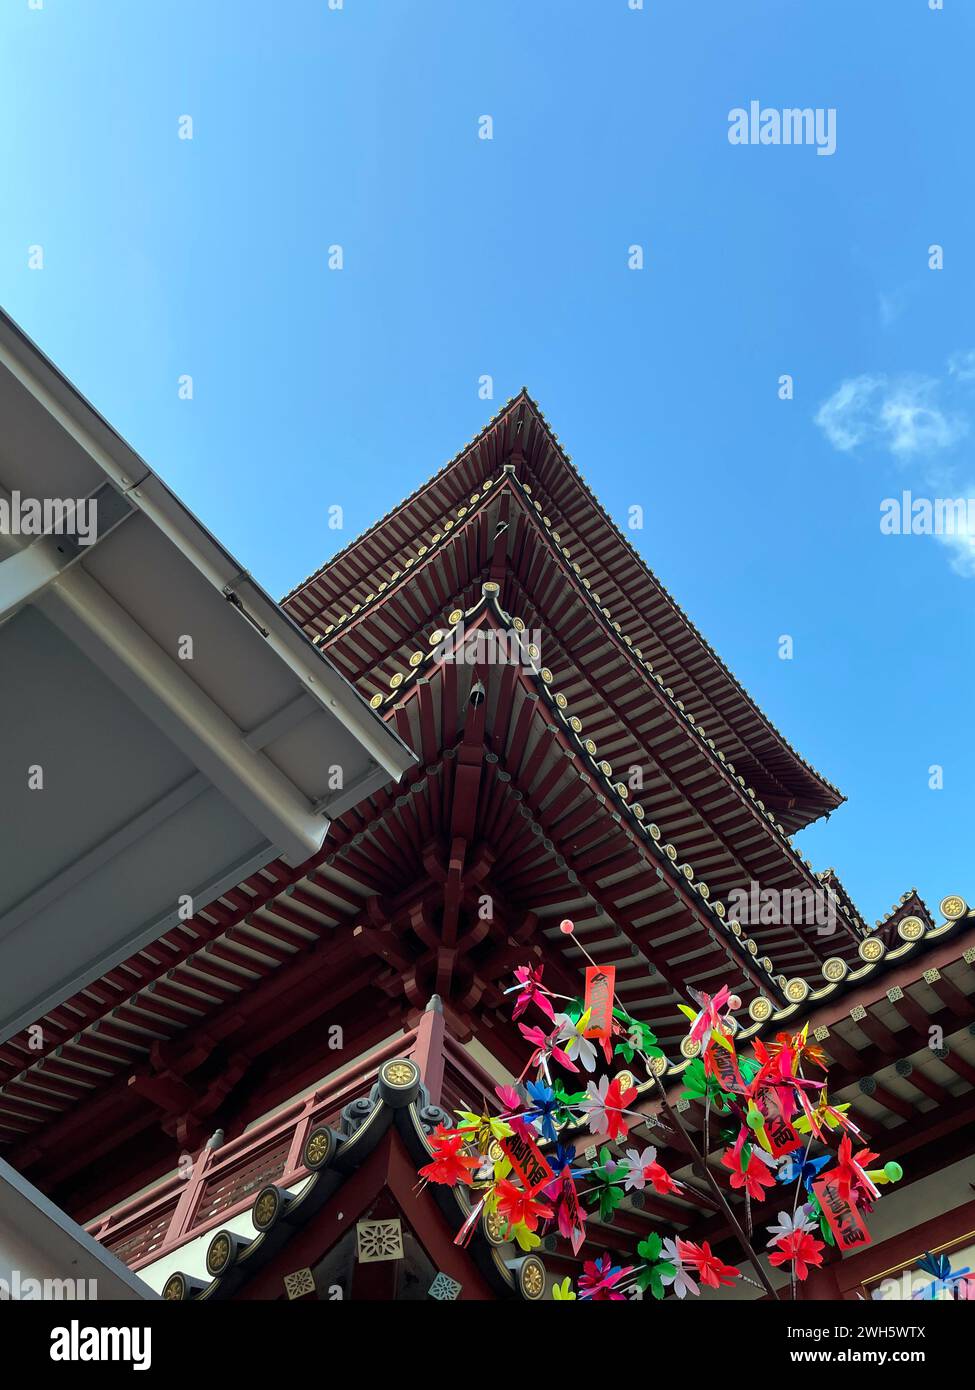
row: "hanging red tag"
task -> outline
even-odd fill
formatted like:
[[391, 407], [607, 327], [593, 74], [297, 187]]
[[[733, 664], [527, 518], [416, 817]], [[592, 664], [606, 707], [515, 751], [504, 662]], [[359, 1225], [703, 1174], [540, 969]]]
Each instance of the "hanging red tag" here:
[[803, 1144], [803, 1140], [784, 1115], [781, 1100], [777, 1092], [770, 1088], [766, 1096], [768, 1111], [765, 1122], [765, 1131], [773, 1156], [777, 1158], [792, 1152]]
[[844, 1196], [840, 1190], [840, 1175], [836, 1169], [812, 1184], [814, 1193], [840, 1250], [856, 1249], [871, 1244], [871, 1237], [851, 1195]]
[[727, 1047], [709, 1040], [704, 1056], [705, 1072], [717, 1080], [722, 1090], [731, 1093], [741, 1092], [745, 1087], [739, 1068], [734, 1045], [729, 1038]]
[[586, 968], [585, 1001], [585, 1008], [591, 1011], [590, 1022], [584, 1033], [587, 1038], [610, 1039], [612, 1031], [612, 1018], [616, 970], [614, 966], [597, 967], [591, 966]]
[[501, 1148], [511, 1163], [513, 1171], [521, 1182], [526, 1192], [531, 1195], [554, 1179], [555, 1174], [536, 1144], [527, 1131], [516, 1129], [515, 1133], [508, 1137], [499, 1141]]
[[585, 1218], [579, 1207], [575, 1185], [569, 1169], [564, 1169], [561, 1180], [561, 1194], [563, 1207], [570, 1223], [570, 1242], [574, 1255], [578, 1254], [585, 1240]]

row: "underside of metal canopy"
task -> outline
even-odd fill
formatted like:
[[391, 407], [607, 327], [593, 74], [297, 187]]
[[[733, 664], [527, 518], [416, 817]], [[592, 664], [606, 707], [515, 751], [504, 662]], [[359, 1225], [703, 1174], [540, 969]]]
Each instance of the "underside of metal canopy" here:
[[403, 773], [414, 760], [411, 752], [375, 715], [286, 615], [7, 317], [0, 314], [0, 1042], [277, 856], [296, 866], [320, 850], [330, 819]]

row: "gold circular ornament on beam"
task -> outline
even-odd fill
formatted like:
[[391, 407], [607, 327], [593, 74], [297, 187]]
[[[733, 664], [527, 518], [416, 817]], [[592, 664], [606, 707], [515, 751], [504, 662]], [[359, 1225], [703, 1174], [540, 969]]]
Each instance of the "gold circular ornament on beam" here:
[[661, 838], [661, 832], [659, 826], [652, 822], [649, 822], [647, 826], [648, 833], [655, 842], [659, 842]]
[[383, 702], [385, 697], [380, 692], [371, 697], [369, 704], [372, 709], [378, 709]]
[[262, 1189], [255, 1200], [252, 1210], [252, 1221], [256, 1229], [260, 1232], [266, 1231], [274, 1224], [283, 1206], [281, 1194], [273, 1184]]
[[940, 912], [947, 920], [958, 920], [967, 913], [967, 905], [964, 899], [957, 895], [949, 895], [940, 902]]
[[397, 689], [402, 683], [404, 679], [404, 674], [401, 672], [395, 672], [391, 678], [390, 676], [389, 684], [392, 689]]
[[186, 1278], [182, 1273], [176, 1272], [169, 1277], [164, 1286], [162, 1293], [162, 1298], [167, 1301], [185, 1301], [188, 1297], [188, 1292]]
[[537, 645], [533, 643], [530, 643], [528, 649], [529, 656], [533, 661], [538, 659], [540, 655], [540, 651]]
[[662, 1076], [667, 1070], [668, 1065], [666, 1057], [662, 1056], [653, 1056], [647, 1059], [650, 1071], [655, 1076]]
[[676, 848], [671, 843], [666, 843], [663, 847], [666, 855], [672, 862], [676, 862], [678, 855]]
[[644, 808], [638, 803], [634, 803], [632, 807], [633, 814], [637, 819], [643, 821], [645, 814]]
[[597, 747], [594, 741], [590, 739], [586, 739], [584, 744], [584, 748], [589, 755], [594, 758], [597, 752]]
[[858, 953], [861, 959], [868, 963], [875, 963], [882, 959], [886, 952], [886, 948], [883, 941], [877, 937], [869, 937], [860, 942]]
[[551, 684], [554, 679], [553, 674], [549, 668], [543, 667], [540, 672], [541, 678], [545, 684]]
[[382, 1069], [382, 1079], [389, 1086], [398, 1090], [406, 1089], [415, 1084], [419, 1077], [419, 1071], [415, 1063], [406, 1059], [396, 1059], [386, 1063]]
[[848, 972], [849, 967], [843, 959], [838, 957], [826, 959], [822, 966], [822, 975], [827, 982], [836, 983], [844, 979]]
[[724, 919], [726, 916], [726, 909], [724, 903], [720, 901], [716, 901], [713, 905], [713, 909], [718, 917]]
[[316, 1171], [325, 1166], [332, 1156], [335, 1148], [335, 1137], [333, 1131], [325, 1125], [312, 1130], [308, 1136], [305, 1143], [302, 1156], [303, 1165], [311, 1171]]
[[795, 977], [787, 981], [784, 992], [789, 1002], [797, 1004], [803, 1002], [808, 996], [810, 992], [810, 987], [807, 981], [799, 977]]
[[763, 1023], [769, 1019], [773, 1012], [772, 1002], [764, 996], [758, 995], [750, 1002], [748, 1012], [752, 1020], [759, 1023]]
[[529, 1301], [540, 1301], [546, 1292], [547, 1280], [544, 1264], [534, 1255], [530, 1255], [521, 1262], [518, 1274], [518, 1283], [522, 1297]]
[[496, 594], [500, 592], [500, 585], [494, 581], [487, 581], [482, 584], [482, 594], [488, 595], [491, 594]]
[[428, 637], [428, 644], [432, 647], [436, 647], [443, 641], [446, 634], [441, 629], [437, 629]]
[[448, 624], [452, 626], [459, 622], [464, 616], [462, 609], [454, 609], [448, 616]]
[[572, 716], [569, 720], [570, 727], [572, 728], [575, 733], [580, 734], [583, 728], [582, 721], [576, 716]]
[[617, 1074], [616, 1080], [619, 1082], [620, 1090], [625, 1091], [631, 1089], [636, 1085], [635, 1078], [631, 1072], [625, 1070]]
[[627, 800], [629, 796], [629, 790], [624, 783], [620, 782], [615, 784], [615, 790], [618, 796], [623, 800]]
[[751, 938], [746, 938], [744, 943], [748, 951], [753, 957], [757, 957], [758, 953], [758, 944]]
[[421, 664], [425, 655], [423, 652], [418, 651], [411, 654], [409, 660], [409, 664], [412, 669]]
[[226, 1231], [218, 1231], [212, 1239], [206, 1252], [206, 1269], [212, 1278], [220, 1277], [230, 1265], [233, 1253], [233, 1245], [229, 1235]]
[[701, 1048], [700, 1042], [689, 1037], [685, 1037], [681, 1042], [680, 1047], [681, 1054], [686, 1058], [690, 1059], [694, 1059], [700, 1054]]
[[898, 923], [897, 930], [899, 936], [906, 942], [918, 941], [925, 933], [925, 927], [923, 921], [919, 917], [912, 915], [904, 918]]
[[482, 1229], [485, 1237], [490, 1245], [497, 1247], [505, 1243], [509, 1223], [496, 1211], [485, 1211], [482, 1217]]

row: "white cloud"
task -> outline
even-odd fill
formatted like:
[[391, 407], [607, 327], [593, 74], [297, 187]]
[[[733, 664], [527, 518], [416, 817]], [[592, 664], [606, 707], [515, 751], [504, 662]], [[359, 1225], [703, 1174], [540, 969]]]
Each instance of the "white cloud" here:
[[847, 452], [864, 443], [874, 442], [901, 459], [916, 455], [929, 455], [951, 447], [967, 432], [967, 421], [963, 416], [948, 413], [936, 402], [941, 383], [934, 379], [905, 377], [891, 381], [884, 375], [864, 375], [845, 380], [821, 406], [814, 419], [835, 449]]
[[[948, 548], [950, 566], [955, 573], [962, 577], [975, 579], [975, 529], [970, 528], [967, 523], [959, 518], [953, 532], [937, 534], [936, 539]], [[975, 487], [969, 486], [966, 496], [975, 498]]]
[[953, 353], [949, 358], [947, 364], [949, 373], [960, 381], [966, 381], [975, 380], [975, 349]]
[[852, 450], [872, 433], [878, 393], [885, 379], [865, 375], [844, 381], [836, 391], [820, 408], [814, 419], [823, 430], [833, 447], [842, 451]]

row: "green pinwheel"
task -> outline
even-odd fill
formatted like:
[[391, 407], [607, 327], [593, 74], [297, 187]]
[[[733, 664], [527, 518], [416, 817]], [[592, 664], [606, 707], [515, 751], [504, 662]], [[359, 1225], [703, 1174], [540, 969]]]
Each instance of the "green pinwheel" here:
[[613, 1213], [623, 1200], [624, 1194], [623, 1186], [629, 1170], [627, 1164], [619, 1162], [613, 1158], [608, 1148], [604, 1147], [600, 1152], [600, 1165], [592, 1168], [591, 1175], [594, 1184], [584, 1199], [590, 1207], [598, 1207], [600, 1220], [611, 1221]]
[[663, 1247], [663, 1242], [660, 1236], [652, 1232], [638, 1244], [637, 1251], [645, 1262], [636, 1277], [639, 1288], [644, 1292], [649, 1288], [654, 1299], [662, 1299], [665, 1294], [664, 1280], [671, 1282], [676, 1274], [676, 1266], [668, 1260], [660, 1258]]

